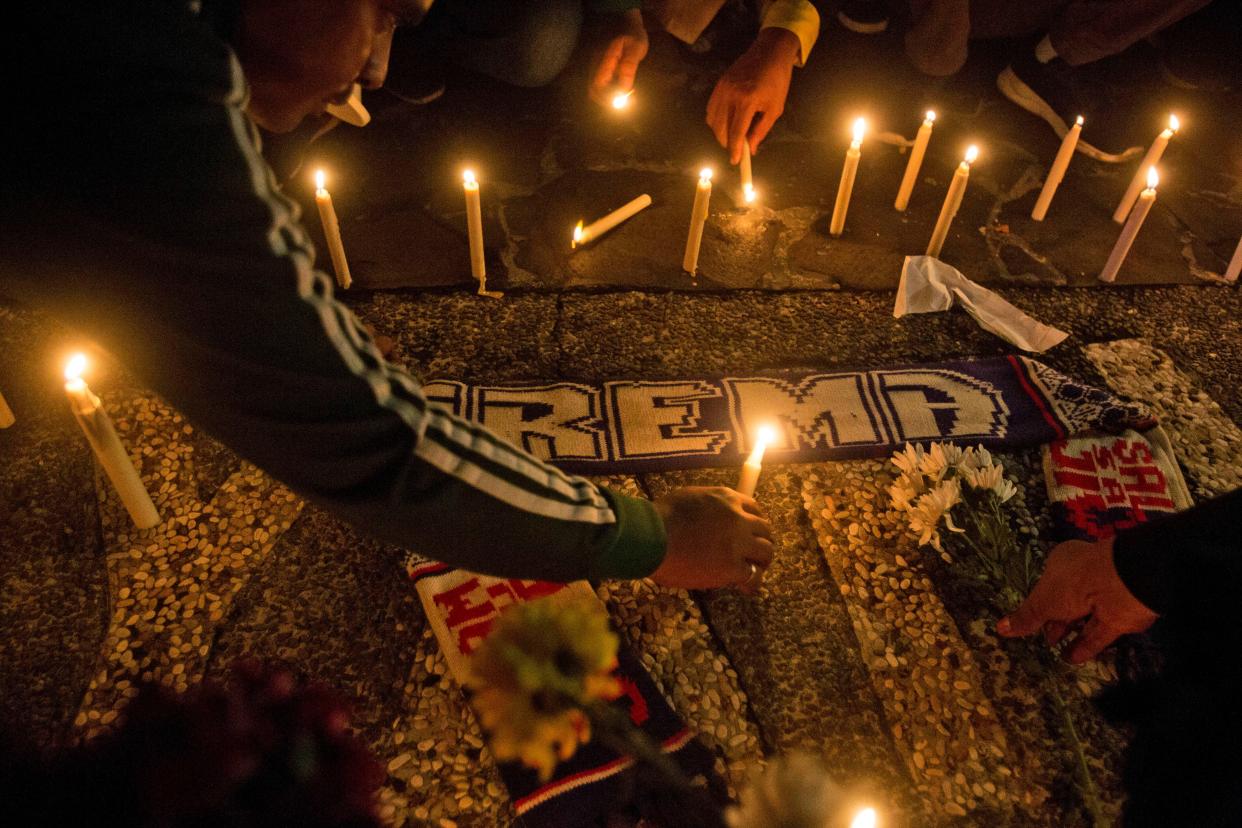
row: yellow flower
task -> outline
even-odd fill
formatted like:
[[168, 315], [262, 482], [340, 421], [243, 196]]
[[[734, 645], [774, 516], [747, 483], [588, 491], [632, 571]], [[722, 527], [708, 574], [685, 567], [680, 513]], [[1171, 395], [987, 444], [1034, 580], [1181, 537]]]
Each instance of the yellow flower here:
[[579, 746], [590, 740], [590, 725], [583, 706], [617, 697], [622, 690], [612, 673], [617, 663], [618, 638], [610, 629], [604, 607], [589, 598], [555, 596], [509, 607], [496, 621], [492, 631], [472, 658], [468, 684], [475, 692], [473, 704], [490, 736], [492, 749], [498, 760], [516, 759], [539, 771], [540, 779], [547, 780], [558, 762], [570, 758]]

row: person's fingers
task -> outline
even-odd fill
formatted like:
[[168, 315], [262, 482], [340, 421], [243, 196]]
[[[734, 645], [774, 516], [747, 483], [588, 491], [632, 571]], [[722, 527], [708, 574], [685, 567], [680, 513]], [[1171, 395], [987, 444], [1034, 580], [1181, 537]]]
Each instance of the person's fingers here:
[[715, 132], [715, 127], [718, 111], [723, 97], [722, 84], [718, 82], [714, 88], [707, 104], [705, 115], [705, 121]]
[[1099, 616], [1093, 616], [1086, 624], [1080, 634], [1075, 640], [1069, 654], [1069, 661], [1073, 664], [1081, 664], [1094, 658], [1117, 638], [1118, 633], [1099, 620]]
[[747, 516], [743, 519], [752, 536], [770, 540], [772, 539], [772, 531], [770, 523], [767, 520], [760, 517]]
[[1041, 588], [1045, 582], [1041, 580], [1035, 587], [1030, 594], [1016, 610], [1007, 616], [1000, 619], [997, 624], [997, 630], [1003, 637], [1024, 637], [1038, 632], [1043, 626], [1045, 622], [1050, 620], [1044, 607], [1044, 592]]
[[742, 510], [747, 513], [762, 518], [766, 517], [760, 505], [753, 497], [734, 491], [734, 493]]
[[1062, 641], [1070, 629], [1070, 624], [1060, 621], [1048, 621], [1043, 626], [1043, 634], [1046, 641], [1050, 646], [1055, 646]]
[[766, 569], [771, 563], [775, 556], [775, 547], [769, 539], [751, 536], [742, 548], [742, 554], [749, 561], [754, 563], [761, 569]]
[[728, 127], [733, 105], [729, 97], [725, 93], [718, 102], [712, 118], [708, 122], [718, 143], [723, 147], [727, 146]]
[[746, 99], [738, 104], [731, 113], [729, 126], [727, 147], [730, 152], [730, 164], [737, 164], [741, 161], [742, 144], [751, 125], [755, 112], [755, 105], [753, 101]]
[[759, 146], [766, 137], [782, 113], [778, 110], [772, 111], [764, 110], [754, 123], [749, 133], [749, 139], [751, 143], [752, 154], [757, 153]]
[[594, 76], [592, 84], [596, 89], [601, 89], [610, 85], [614, 78], [624, 47], [624, 39], [616, 38], [609, 43], [601, 57]]
[[646, 50], [643, 44], [631, 39], [626, 41], [622, 54], [616, 68], [616, 82], [621, 89], [627, 91], [633, 88], [636, 75], [639, 65], [645, 56]]

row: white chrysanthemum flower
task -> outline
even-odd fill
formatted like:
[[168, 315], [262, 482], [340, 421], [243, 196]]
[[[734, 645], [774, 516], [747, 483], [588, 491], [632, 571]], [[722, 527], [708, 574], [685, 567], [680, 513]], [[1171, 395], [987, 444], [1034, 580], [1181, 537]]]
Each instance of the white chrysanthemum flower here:
[[896, 468], [908, 477], [913, 477], [919, 474], [919, 467], [925, 452], [920, 445], [907, 443], [901, 451], [895, 452], [892, 456], [891, 461]]
[[985, 469], [993, 465], [994, 461], [989, 451], [981, 445], [965, 449], [958, 466], [959, 470], [964, 472], [971, 469]]
[[942, 551], [939, 534], [939, 526], [942, 519], [947, 530], [960, 533], [965, 531], [955, 524], [950, 510], [961, 501], [961, 490], [959, 481], [955, 479], [942, 481], [927, 493], [920, 496], [916, 504], [910, 511], [910, 527], [914, 534], [919, 537], [919, 545], [932, 545], [937, 551]]
[[944, 478], [948, 471], [952, 468], [962, 459], [963, 450], [953, 444], [933, 443], [922, 457], [919, 466], [919, 471], [932, 481], [938, 481]]
[[844, 824], [842, 811], [846, 804], [840, 788], [834, 783], [820, 760], [804, 753], [792, 753], [772, 761], [762, 775], [752, 781], [740, 798], [740, 805], [728, 807], [725, 814], [726, 823], [733, 828], [824, 828], [831, 825]]
[[993, 493], [997, 496], [1001, 503], [1005, 503], [1017, 493], [1017, 488], [1015, 484], [1002, 476], [996, 485], [992, 487]]
[[1003, 465], [995, 464], [976, 469], [967, 469], [963, 471], [963, 475], [972, 488], [983, 490], [991, 490], [1002, 503], [1006, 502], [1016, 494], [1016, 486], [1005, 477]]
[[889, 488], [890, 497], [894, 509], [901, 511], [909, 511], [913, 502], [927, 490], [925, 479], [918, 473], [912, 475], [907, 473], [900, 476]]

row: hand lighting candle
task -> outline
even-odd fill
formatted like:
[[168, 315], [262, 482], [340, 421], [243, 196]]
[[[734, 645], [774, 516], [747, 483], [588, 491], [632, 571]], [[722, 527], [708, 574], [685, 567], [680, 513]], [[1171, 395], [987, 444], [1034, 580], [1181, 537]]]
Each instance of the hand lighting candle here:
[[757, 193], [753, 185], [752, 168], [752, 161], [749, 140], [744, 140], [739, 172], [741, 181], [744, 199], [747, 204], [753, 203], [757, 197]]
[[1098, 277], [1103, 282], [1113, 282], [1131, 247], [1142, 225], [1155, 202], [1158, 177], [1156, 167], [1149, 167], [1147, 175], [1147, 188], [1141, 192], [1104, 267]]
[[15, 422], [15, 417], [2, 394], [0, 394], [0, 429], [11, 427]]
[[99, 400], [90, 390], [80, 376], [87, 365], [85, 355], [77, 354], [70, 359], [65, 369], [65, 390], [76, 418], [96, 456], [138, 529], [148, 529], [160, 523], [160, 518], [138, 474]]
[[918, 174], [928, 146], [933, 129], [936, 113], [929, 110], [917, 133], [894, 205], [896, 210], [903, 211], [907, 208], [912, 191], [917, 182]]
[[315, 172], [316, 191], [315, 196], [326, 242], [338, 283], [342, 289], [348, 289], [351, 284], [351, 277], [341, 238], [339, 224], [331, 196], [325, 187], [325, 174], [322, 169]]
[[709, 210], [709, 204], [712, 187], [711, 183], [712, 173], [711, 168], [705, 168], [701, 170], [695, 196], [687, 242], [683, 259], [683, 269], [693, 276], [697, 269], [703, 231]]
[[652, 198], [647, 194], [643, 194], [614, 211], [584, 227], [580, 220], [573, 231], [572, 247], [576, 248], [591, 242], [652, 204]]
[[853, 123], [853, 138], [848, 150], [846, 156], [830, 226], [830, 235], [839, 236], [843, 230], [860, 158], [860, 150], [866, 128], [866, 120], [860, 117]]
[[1038, 222], [1044, 220], [1051, 201], [1064, 176], [1077, 145], [1084, 121], [1080, 114], [1073, 126], [1068, 130], [1057, 153], [1032, 211], [1031, 217]]
[[739, 493], [753, 497], [761, 471], [763, 459], [767, 446], [775, 440], [776, 434], [772, 426], [765, 425], [759, 428], [756, 435], [756, 439], [751, 452], [743, 466], [736, 489]]
[[938, 257], [942, 249], [952, 222], [961, 205], [967, 185], [972, 164], [976, 161], [979, 153], [977, 146], [971, 145], [966, 152], [964, 159], [955, 172], [925, 254]]
[[1240, 239], [1230, 262], [1224, 274], [1224, 279], [1228, 282], [1232, 282], [1237, 281], [1240, 273], [1242, 273], [1242, 239]]
[[469, 250], [473, 277], [479, 282], [480, 293], [485, 289], [486, 273], [481, 212], [481, 202], [479, 184], [472, 170], [468, 169], [463, 172], [463, 183], [466, 207]]
[[1142, 188], [1146, 172], [1157, 165], [1161, 158], [1171, 139], [1180, 130], [1180, 121], [1176, 115], [1170, 115], [1169, 126], [1156, 137], [1134, 175], [1127, 189], [1113, 215], [1113, 220], [1119, 224], [1125, 222]]

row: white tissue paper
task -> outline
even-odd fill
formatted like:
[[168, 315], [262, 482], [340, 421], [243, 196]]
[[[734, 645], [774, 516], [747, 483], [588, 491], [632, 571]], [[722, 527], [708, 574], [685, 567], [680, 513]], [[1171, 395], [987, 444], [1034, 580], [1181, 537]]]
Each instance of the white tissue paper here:
[[996, 294], [969, 279], [953, 267], [932, 256], [908, 256], [904, 261], [894, 309], [894, 317], [898, 318], [911, 313], [925, 313], [949, 310], [955, 303], [961, 305], [984, 329], [1029, 352], [1043, 352], [1062, 342], [1068, 334], [1032, 318]]

